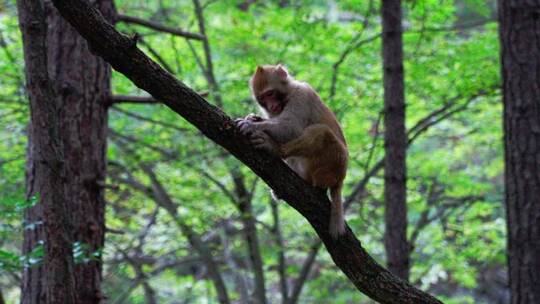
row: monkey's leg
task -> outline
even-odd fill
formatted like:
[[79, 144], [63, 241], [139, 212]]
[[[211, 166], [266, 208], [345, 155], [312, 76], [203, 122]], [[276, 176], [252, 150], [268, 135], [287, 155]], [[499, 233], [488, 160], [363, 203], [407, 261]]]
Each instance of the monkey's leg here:
[[286, 158], [292, 156], [301, 156], [308, 157], [315, 156], [318, 154], [329, 145], [335, 144], [337, 141], [336, 137], [329, 127], [323, 124], [315, 124], [306, 128], [300, 137], [282, 145], [281, 149], [283, 157]]
[[279, 157], [281, 157], [280, 147], [269, 135], [264, 132], [256, 130], [252, 133], [250, 137], [250, 141], [256, 149], [259, 149], [264, 150], [275, 155]]

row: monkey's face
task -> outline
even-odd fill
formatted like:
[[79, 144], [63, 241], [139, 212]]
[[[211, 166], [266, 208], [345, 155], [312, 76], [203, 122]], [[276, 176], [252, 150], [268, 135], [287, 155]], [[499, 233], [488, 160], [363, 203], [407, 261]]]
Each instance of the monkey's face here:
[[259, 105], [265, 109], [268, 113], [273, 116], [278, 115], [282, 112], [286, 104], [286, 95], [274, 89], [266, 91], [263, 93], [256, 96], [257, 101]]
[[287, 70], [282, 65], [272, 66], [258, 66], [256, 71], [250, 81], [250, 86], [255, 99], [261, 107], [271, 115], [278, 115], [282, 111], [286, 104], [286, 97], [288, 92], [290, 79]]

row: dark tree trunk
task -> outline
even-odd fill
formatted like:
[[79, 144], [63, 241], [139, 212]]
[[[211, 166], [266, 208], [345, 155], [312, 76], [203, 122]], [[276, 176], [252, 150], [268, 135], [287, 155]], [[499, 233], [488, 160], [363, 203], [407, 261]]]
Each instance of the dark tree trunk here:
[[499, 0], [499, 11], [504, 109], [505, 171], [505, 199], [507, 214], [509, 276], [511, 295], [511, 304], [540, 303], [540, 158], [540, 1], [505, 1]]
[[384, 240], [387, 258], [388, 270], [405, 280], [408, 280], [410, 264], [409, 249], [407, 238], [406, 175], [406, 159], [407, 137], [405, 127], [405, 111], [404, 82], [401, 4], [401, 0], [383, 0], [381, 6], [383, 29], [382, 43], [384, 94], [385, 160], [384, 190], [385, 200], [385, 231]]
[[[64, 190], [67, 212], [72, 224], [70, 239], [76, 244], [76, 250], [82, 251], [84, 258], [74, 265], [75, 287], [77, 303], [99, 303], [103, 297], [100, 290], [101, 278], [101, 258], [98, 254], [104, 243], [104, 193], [107, 119], [107, 105], [110, 93], [110, 67], [101, 59], [91, 54], [84, 39], [61, 16], [48, 0], [44, 6], [47, 15], [46, 38], [43, 48], [47, 53], [46, 62], [40, 63], [50, 81], [50, 90], [55, 93], [58, 119], [57, 125], [60, 148], [57, 153], [61, 158], [63, 178], [61, 187], [55, 188]], [[42, 180], [48, 179], [39, 169], [40, 165], [37, 157], [41, 152], [37, 143], [43, 136], [44, 128], [32, 123], [28, 151], [27, 193], [28, 197], [38, 194], [41, 198], [40, 203], [25, 214], [25, 221], [36, 223], [41, 221], [50, 222], [48, 214], [43, 215], [42, 200], [48, 190], [38, 187]], [[27, 268], [23, 275], [22, 303], [42, 303], [46, 282], [42, 267]], [[47, 234], [38, 225], [38, 229], [25, 230], [23, 250], [25, 254], [32, 251], [40, 240], [47, 239]], [[112, 0], [98, 0], [93, 2], [102, 12], [110, 22], [115, 12]], [[26, 62], [27, 69], [36, 64], [27, 57]], [[30, 40], [30, 36], [26, 36], [25, 43]], [[31, 88], [29, 85], [29, 91], [32, 102]], [[71, 243], [69, 249], [71, 254]]]
[[30, 103], [30, 119], [28, 157], [30, 163], [28, 174], [28, 196], [36, 195], [39, 199], [37, 207], [27, 213], [27, 218], [39, 212], [42, 216], [42, 223], [33, 223], [41, 227], [30, 232], [24, 245], [26, 253], [29, 242], [36, 241], [41, 233], [44, 246], [43, 262], [41, 267], [35, 269], [36, 273], [25, 271], [23, 287], [31, 290], [29, 293], [23, 290], [23, 302], [44, 303], [76, 303], [72, 248], [71, 219], [67, 211], [67, 199], [65, 189], [66, 167], [62, 156], [63, 146], [60, 131], [60, 100], [53, 91], [47, 72], [47, 56], [46, 47], [47, 29], [45, 19], [46, 15], [42, 2], [31, 0], [18, 0], [18, 4], [20, 28], [23, 36], [24, 54], [26, 64], [25, 71], [27, 90]]

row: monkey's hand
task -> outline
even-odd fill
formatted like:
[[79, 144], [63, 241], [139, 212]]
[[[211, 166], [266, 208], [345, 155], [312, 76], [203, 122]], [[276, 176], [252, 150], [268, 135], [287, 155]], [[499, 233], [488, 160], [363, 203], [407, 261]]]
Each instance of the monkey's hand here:
[[270, 153], [281, 157], [281, 152], [280, 145], [273, 140], [268, 134], [264, 132], [259, 130], [255, 130], [250, 136], [250, 141], [256, 149], [264, 150]]
[[251, 113], [249, 114], [243, 119], [248, 120], [254, 122], [260, 122], [264, 120], [265, 120], [265, 119], [255, 114]]
[[253, 134], [256, 130], [255, 122], [249, 119], [244, 118], [240, 118], [235, 120], [236, 124], [239, 129], [241, 134], [245, 135], [249, 135]]

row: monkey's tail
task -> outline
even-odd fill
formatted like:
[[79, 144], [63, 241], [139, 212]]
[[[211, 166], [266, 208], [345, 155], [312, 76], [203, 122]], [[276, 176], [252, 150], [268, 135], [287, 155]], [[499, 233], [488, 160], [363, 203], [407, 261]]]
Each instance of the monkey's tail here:
[[329, 232], [332, 238], [337, 239], [341, 235], [345, 233], [345, 226], [343, 208], [341, 194], [342, 183], [338, 185], [330, 188], [330, 196], [332, 205], [331, 206], [331, 213], [329, 227]]

